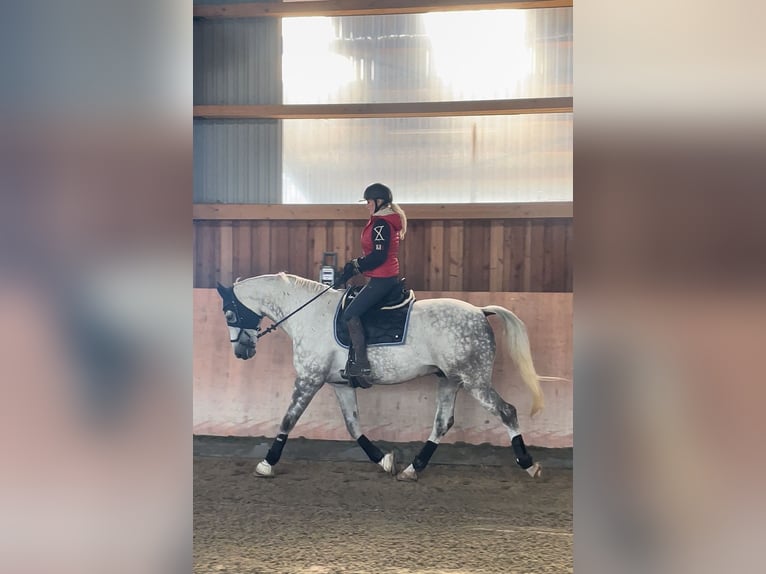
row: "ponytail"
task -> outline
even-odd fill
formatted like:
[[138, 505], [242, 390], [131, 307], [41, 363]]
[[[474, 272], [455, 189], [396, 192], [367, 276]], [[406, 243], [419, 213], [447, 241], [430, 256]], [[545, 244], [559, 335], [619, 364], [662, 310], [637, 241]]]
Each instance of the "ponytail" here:
[[400, 217], [402, 225], [402, 227], [399, 232], [400, 240], [404, 240], [407, 230], [407, 218], [405, 213], [401, 207], [397, 204], [392, 202], [390, 205], [393, 211], [397, 213]]

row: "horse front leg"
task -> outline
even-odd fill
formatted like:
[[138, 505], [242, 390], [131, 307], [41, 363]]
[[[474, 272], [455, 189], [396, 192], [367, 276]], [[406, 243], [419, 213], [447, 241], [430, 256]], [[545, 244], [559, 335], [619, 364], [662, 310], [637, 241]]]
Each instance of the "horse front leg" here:
[[297, 378], [294, 384], [294, 390], [290, 404], [281, 422], [278, 435], [272, 444], [264, 460], [258, 463], [254, 474], [259, 477], [273, 477], [275, 473], [273, 468], [281, 458], [281, 454], [289, 434], [319, 389], [323, 385], [323, 381]]
[[441, 439], [454, 424], [454, 410], [457, 393], [461, 385], [461, 380], [457, 378], [440, 378], [438, 385], [437, 406], [432, 432], [428, 440], [410, 465], [400, 472], [396, 478], [401, 481], [417, 481], [419, 472], [423, 471], [427, 466]]
[[347, 430], [351, 436], [365, 452], [370, 460], [379, 465], [388, 473], [394, 475], [396, 472], [396, 463], [393, 451], [385, 454], [376, 446], [362, 433], [359, 421], [356, 389], [349, 386], [337, 384], [333, 386], [343, 416]]

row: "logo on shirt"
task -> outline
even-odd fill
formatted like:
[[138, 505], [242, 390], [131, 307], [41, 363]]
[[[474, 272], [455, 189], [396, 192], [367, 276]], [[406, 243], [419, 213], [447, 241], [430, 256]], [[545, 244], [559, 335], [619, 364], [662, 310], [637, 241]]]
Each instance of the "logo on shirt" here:
[[384, 241], [384, 239], [382, 235], [382, 231], [384, 227], [385, 226], [376, 226], [378, 227], [373, 227], [373, 229], [375, 233], [374, 241]]

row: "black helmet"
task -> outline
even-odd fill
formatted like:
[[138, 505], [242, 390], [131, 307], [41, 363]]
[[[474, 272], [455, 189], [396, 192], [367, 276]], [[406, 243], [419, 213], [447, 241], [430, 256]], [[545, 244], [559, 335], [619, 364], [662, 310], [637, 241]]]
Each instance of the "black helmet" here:
[[367, 187], [364, 192], [364, 199], [367, 200], [381, 199], [386, 204], [391, 203], [393, 199], [391, 190], [386, 186], [380, 183], [374, 183]]

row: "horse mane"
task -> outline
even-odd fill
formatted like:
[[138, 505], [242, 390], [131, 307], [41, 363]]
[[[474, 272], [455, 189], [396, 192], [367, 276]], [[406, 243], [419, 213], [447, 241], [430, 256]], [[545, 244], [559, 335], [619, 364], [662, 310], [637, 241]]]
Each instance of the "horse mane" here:
[[326, 288], [326, 286], [318, 282], [294, 275], [282, 272], [272, 275], [258, 276], [245, 279], [238, 279], [234, 285], [265, 277], [270, 277], [284, 281], [301, 288], [305, 288], [317, 293]]
[[326, 286], [318, 282], [294, 275], [281, 272], [278, 275], [286, 279], [294, 285], [300, 287], [304, 287], [318, 293], [319, 292], [326, 288]]

